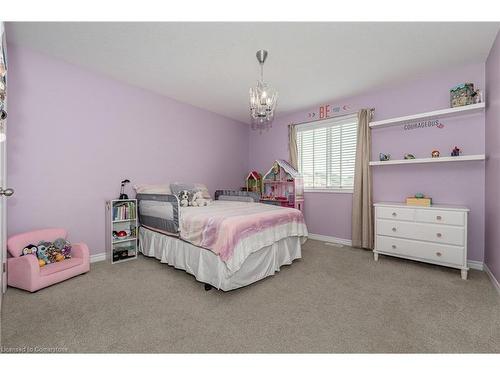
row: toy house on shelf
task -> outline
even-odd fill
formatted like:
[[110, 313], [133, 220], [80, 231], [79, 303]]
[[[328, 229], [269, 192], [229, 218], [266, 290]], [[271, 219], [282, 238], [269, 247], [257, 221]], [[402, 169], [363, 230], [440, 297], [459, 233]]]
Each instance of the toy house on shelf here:
[[278, 159], [274, 163], [272, 168], [265, 175], [263, 179], [263, 186], [261, 203], [273, 204], [285, 207], [289, 207], [298, 209], [302, 211], [303, 208], [304, 198], [303, 178], [287, 161]]
[[251, 171], [246, 178], [246, 191], [256, 192], [257, 193], [261, 194], [262, 192], [262, 176], [256, 171]]

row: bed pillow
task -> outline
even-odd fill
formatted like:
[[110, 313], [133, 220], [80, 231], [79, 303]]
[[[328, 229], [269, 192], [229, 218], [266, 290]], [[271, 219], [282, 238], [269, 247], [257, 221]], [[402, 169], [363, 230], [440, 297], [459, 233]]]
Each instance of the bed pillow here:
[[135, 185], [134, 188], [137, 194], [172, 194], [169, 184], [143, 184], [139, 185]]

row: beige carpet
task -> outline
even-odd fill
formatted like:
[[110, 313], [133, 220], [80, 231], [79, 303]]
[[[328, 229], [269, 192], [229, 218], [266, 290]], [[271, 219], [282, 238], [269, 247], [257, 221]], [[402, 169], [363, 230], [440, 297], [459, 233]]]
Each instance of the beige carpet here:
[[113, 266], [105, 262], [93, 264], [91, 272], [33, 294], [10, 288], [6, 294], [2, 320], [2, 344], [5, 352], [17, 347], [58, 348], [72, 352], [389, 352], [500, 352], [500, 299], [484, 272], [471, 271], [469, 281], [460, 280], [460, 271], [381, 256], [379, 263], [374, 262], [371, 253], [348, 247], [339, 248], [310, 240], [303, 247], [303, 259], [283, 268], [277, 275], [247, 287], [226, 293], [215, 290], [207, 292], [192, 276], [147, 257]]

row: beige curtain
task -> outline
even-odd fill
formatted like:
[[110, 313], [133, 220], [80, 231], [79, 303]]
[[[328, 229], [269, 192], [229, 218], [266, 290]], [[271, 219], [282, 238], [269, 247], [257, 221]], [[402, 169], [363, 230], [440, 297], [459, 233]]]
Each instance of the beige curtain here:
[[369, 164], [371, 153], [371, 134], [369, 124], [372, 114], [372, 109], [363, 109], [358, 112], [358, 125], [356, 155], [352, 212], [352, 246], [361, 248], [372, 249], [374, 240], [372, 189], [372, 183], [371, 170]]
[[297, 170], [298, 170], [298, 157], [297, 140], [297, 136], [296, 125], [292, 124], [291, 123], [288, 127], [289, 137], [289, 161], [292, 166]]

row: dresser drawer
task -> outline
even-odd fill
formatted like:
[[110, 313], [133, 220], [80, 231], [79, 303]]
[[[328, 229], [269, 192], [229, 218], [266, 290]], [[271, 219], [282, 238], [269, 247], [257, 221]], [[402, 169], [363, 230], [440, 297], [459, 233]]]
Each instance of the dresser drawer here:
[[388, 207], [376, 207], [376, 218], [399, 220], [409, 221], [413, 221], [415, 217], [415, 210], [410, 208]]
[[463, 226], [465, 223], [465, 213], [461, 212], [452, 211], [430, 210], [417, 210], [415, 214], [415, 220], [421, 222], [440, 224], [455, 225]]
[[376, 234], [417, 240], [431, 241], [433, 242], [464, 246], [464, 227], [459, 227], [443, 225], [429, 224], [410, 222], [387, 220], [377, 220], [376, 226], [377, 230]]
[[398, 238], [382, 236], [376, 236], [376, 247], [375, 251], [385, 252], [390, 254], [432, 261], [433, 262], [444, 263], [461, 266], [465, 266], [464, 263], [465, 256], [464, 255], [465, 249], [462, 247], [408, 240]]

